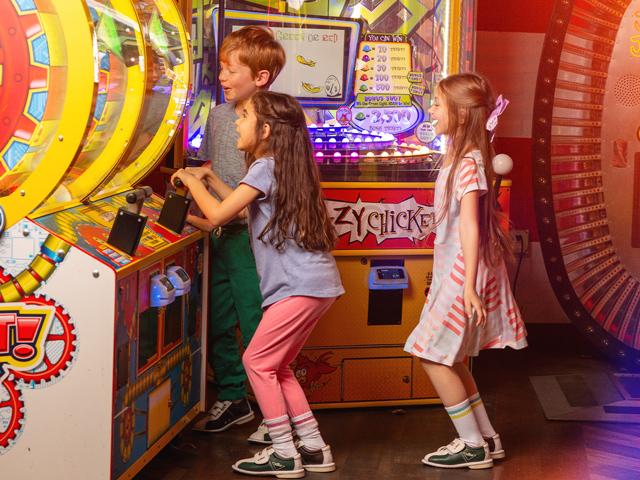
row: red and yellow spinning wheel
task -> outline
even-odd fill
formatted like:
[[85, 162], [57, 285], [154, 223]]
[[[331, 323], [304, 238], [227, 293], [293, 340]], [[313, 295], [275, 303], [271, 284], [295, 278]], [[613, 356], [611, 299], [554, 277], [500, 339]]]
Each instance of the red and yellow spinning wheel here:
[[56, 2], [49, 0], [4, 0], [0, 19], [0, 212], [4, 221], [4, 228], [8, 228], [37, 208], [57, 186], [72, 163], [81, 144], [90, 116], [95, 95], [93, 29], [85, 2]]

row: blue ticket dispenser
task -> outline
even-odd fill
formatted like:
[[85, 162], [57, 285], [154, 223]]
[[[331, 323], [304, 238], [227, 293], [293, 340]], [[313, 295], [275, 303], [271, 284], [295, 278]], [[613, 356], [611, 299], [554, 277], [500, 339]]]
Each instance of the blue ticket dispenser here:
[[388, 261], [383, 264], [378, 264], [373, 260], [369, 275], [368, 325], [400, 325], [402, 318], [402, 308], [403, 290], [408, 288], [409, 284], [409, 278], [407, 272], [401, 261]]

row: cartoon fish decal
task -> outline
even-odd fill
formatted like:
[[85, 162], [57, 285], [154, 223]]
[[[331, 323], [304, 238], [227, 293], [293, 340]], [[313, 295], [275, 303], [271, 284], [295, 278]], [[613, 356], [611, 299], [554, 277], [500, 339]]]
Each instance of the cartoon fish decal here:
[[316, 61], [308, 59], [307, 59], [301, 55], [297, 55], [296, 58], [297, 61], [302, 64], [311, 67], [315, 67], [316, 63]]
[[310, 93], [318, 93], [321, 91], [321, 87], [315, 86], [312, 85], [306, 82], [301, 82], [301, 85], [303, 89]]

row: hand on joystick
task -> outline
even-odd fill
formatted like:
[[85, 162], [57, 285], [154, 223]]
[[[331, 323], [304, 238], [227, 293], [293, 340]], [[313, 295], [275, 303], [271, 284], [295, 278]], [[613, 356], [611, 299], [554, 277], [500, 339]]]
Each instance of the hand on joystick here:
[[179, 169], [172, 175], [171, 180], [172, 185], [179, 189], [185, 188], [189, 189], [190, 182], [197, 179], [196, 177], [188, 172], [184, 169]]

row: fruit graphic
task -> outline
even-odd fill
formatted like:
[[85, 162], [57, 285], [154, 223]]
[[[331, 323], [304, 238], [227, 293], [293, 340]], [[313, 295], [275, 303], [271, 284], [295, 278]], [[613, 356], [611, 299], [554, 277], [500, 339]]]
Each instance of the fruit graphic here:
[[297, 61], [302, 64], [310, 67], [314, 67], [316, 65], [316, 61], [311, 60], [307, 59], [301, 55], [297, 55], [296, 58]]
[[321, 87], [311, 85], [311, 84], [305, 82], [301, 82], [301, 85], [303, 89], [310, 93], [318, 93], [321, 91]]

